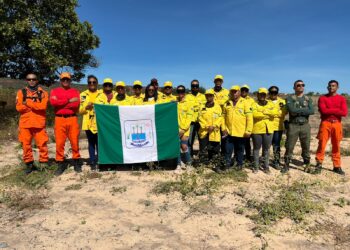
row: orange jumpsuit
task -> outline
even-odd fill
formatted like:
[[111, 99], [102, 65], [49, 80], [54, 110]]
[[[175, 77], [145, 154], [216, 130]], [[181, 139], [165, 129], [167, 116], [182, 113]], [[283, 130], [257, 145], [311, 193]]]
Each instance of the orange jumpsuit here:
[[[50, 98], [50, 104], [54, 107], [55, 111], [55, 127], [54, 127], [56, 143], [56, 162], [64, 161], [65, 157], [64, 154], [65, 143], [67, 138], [69, 139], [71, 146], [73, 159], [80, 159], [79, 146], [79, 137], [80, 131], [77, 114], [79, 109], [80, 103], [80, 94], [78, 90], [73, 88], [66, 89], [59, 87], [51, 91]], [[76, 97], [79, 99], [73, 103], [69, 101], [72, 97]]]
[[31, 144], [34, 137], [34, 139], [36, 144], [39, 150], [39, 162], [43, 163], [48, 162], [48, 149], [47, 144], [48, 140], [48, 136], [45, 129], [46, 125], [46, 112], [48, 101], [48, 93], [40, 87], [35, 91], [31, 91], [27, 86], [24, 90], [26, 97], [24, 101], [23, 96], [24, 98], [22, 90], [17, 91], [16, 104], [16, 110], [20, 113], [19, 124], [19, 140], [22, 144], [23, 152], [23, 160], [26, 164], [34, 161], [32, 148]]
[[333, 165], [335, 169], [341, 167], [341, 156], [340, 143], [342, 139], [342, 127], [341, 118], [346, 116], [348, 111], [346, 100], [343, 96], [337, 94], [333, 96], [325, 95], [320, 97], [318, 103], [319, 111], [321, 115], [321, 122], [319, 130], [317, 137], [319, 139], [319, 143], [318, 148], [316, 154], [316, 162], [322, 163], [324, 159], [326, 144], [331, 137], [332, 149], [332, 155]]

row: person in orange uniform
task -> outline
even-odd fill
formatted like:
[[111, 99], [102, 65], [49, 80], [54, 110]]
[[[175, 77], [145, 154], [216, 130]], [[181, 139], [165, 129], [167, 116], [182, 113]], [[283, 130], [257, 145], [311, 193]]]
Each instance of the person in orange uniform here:
[[33, 137], [39, 150], [39, 157], [40, 167], [44, 168], [48, 166], [48, 149], [47, 144], [48, 140], [48, 136], [45, 129], [46, 123], [46, 112], [48, 101], [48, 93], [40, 87], [38, 85], [38, 80], [36, 74], [31, 73], [26, 76], [27, 85], [24, 89], [17, 91], [16, 104], [16, 110], [20, 113], [19, 124], [19, 140], [22, 144], [23, 152], [23, 160], [26, 165], [25, 173], [28, 174], [37, 169], [34, 163], [33, 153], [31, 144], [32, 144]]
[[341, 162], [340, 143], [342, 139], [342, 127], [341, 118], [347, 116], [348, 110], [346, 99], [342, 96], [336, 93], [339, 87], [339, 83], [335, 80], [331, 80], [328, 84], [328, 94], [324, 95], [320, 97], [318, 103], [319, 111], [321, 115], [321, 122], [317, 138], [318, 138], [319, 142], [318, 147], [316, 154], [316, 159], [317, 163], [315, 173], [320, 173], [322, 169], [322, 163], [324, 159], [325, 152], [325, 148], [329, 138], [331, 138], [332, 148], [333, 171], [338, 174], [345, 175], [345, 173], [341, 167]]
[[67, 167], [65, 160], [64, 153], [66, 139], [68, 138], [70, 142], [72, 151], [73, 165], [76, 172], [82, 172], [80, 161], [79, 142], [79, 134], [80, 132], [77, 114], [79, 110], [80, 102], [80, 94], [78, 90], [74, 88], [71, 88], [71, 74], [67, 72], [63, 72], [60, 76], [61, 87], [56, 88], [51, 91], [50, 98], [50, 104], [54, 107], [55, 117], [55, 127], [54, 129], [56, 141], [56, 161], [58, 164], [58, 168], [54, 175], [60, 175], [64, 172]]
[[90, 75], [87, 77], [88, 83], [88, 89], [84, 91], [80, 94], [80, 99], [81, 101], [79, 111], [83, 118], [82, 121], [82, 130], [85, 131], [88, 142], [89, 160], [88, 164], [91, 168], [91, 170], [96, 170], [97, 160], [97, 151], [98, 147], [97, 142], [98, 144], [97, 129], [92, 125], [93, 121], [95, 115], [93, 105], [97, 96], [102, 93], [97, 89], [98, 83], [98, 79], [94, 75]]
[[134, 94], [135, 95], [131, 96], [133, 106], [134, 105], [141, 105], [143, 104], [144, 94], [142, 94], [142, 82], [138, 80], [135, 80], [133, 84], [133, 90]]

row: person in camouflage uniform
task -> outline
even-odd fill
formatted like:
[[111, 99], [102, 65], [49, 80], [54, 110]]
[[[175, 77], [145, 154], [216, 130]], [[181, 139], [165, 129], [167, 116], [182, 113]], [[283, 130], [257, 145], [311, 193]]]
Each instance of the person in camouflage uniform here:
[[314, 114], [314, 109], [312, 99], [305, 95], [304, 94], [305, 83], [301, 80], [294, 81], [294, 85], [295, 95], [289, 95], [286, 100], [286, 104], [287, 110], [289, 114], [289, 120], [287, 128], [287, 136], [285, 157], [285, 165], [280, 172], [285, 173], [289, 171], [289, 167], [290, 161], [292, 157], [294, 148], [299, 137], [302, 150], [302, 155], [304, 163], [304, 168], [307, 173], [310, 168], [310, 140], [311, 130], [309, 122], [309, 116]]

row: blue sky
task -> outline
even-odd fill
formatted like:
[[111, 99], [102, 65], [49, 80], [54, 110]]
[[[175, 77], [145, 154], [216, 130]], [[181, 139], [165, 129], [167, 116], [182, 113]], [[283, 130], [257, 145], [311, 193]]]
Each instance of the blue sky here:
[[314, 91], [325, 92], [327, 83], [331, 78], [340, 81], [340, 92], [349, 92], [347, 87], [350, 80], [350, 0], [264, 0], [176, 1], [165, 0], [149, 1], [133, 0], [115, 1], [101, 0], [97, 1], [87, 0], [80, 0], [77, 12], [82, 21], [89, 21], [93, 26], [94, 31], [101, 39], [100, 47], [93, 52], [102, 65], [96, 69], [87, 69], [86, 74], [95, 74], [101, 82], [106, 77], [111, 77], [115, 81], [123, 80], [128, 84], [139, 78], [145, 85], [155, 76], [161, 84], [170, 79], [176, 85], [183, 84], [189, 88], [191, 79], [199, 79], [203, 87], [211, 87], [213, 78], [217, 74], [222, 74], [225, 80], [224, 87], [246, 83], [254, 89], [278, 84], [283, 92], [292, 92], [292, 82], [302, 78], [306, 84], [306, 91]]

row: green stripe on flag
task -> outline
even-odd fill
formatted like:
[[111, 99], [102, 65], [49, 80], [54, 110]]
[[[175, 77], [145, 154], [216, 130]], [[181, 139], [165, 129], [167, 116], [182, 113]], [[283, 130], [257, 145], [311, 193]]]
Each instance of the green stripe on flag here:
[[179, 153], [179, 133], [178, 135], [179, 130], [178, 126], [177, 109], [177, 104], [173, 102], [169, 103], [161, 104], [155, 104], [155, 123], [157, 134], [157, 140], [158, 160], [162, 160], [171, 159], [178, 157]]
[[99, 164], [119, 164], [123, 163], [123, 149], [121, 137], [121, 127], [119, 114], [119, 110], [118, 106], [103, 105], [95, 104], [94, 106], [96, 115], [98, 131], [98, 158]]

